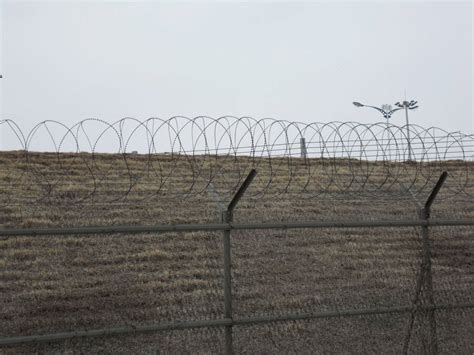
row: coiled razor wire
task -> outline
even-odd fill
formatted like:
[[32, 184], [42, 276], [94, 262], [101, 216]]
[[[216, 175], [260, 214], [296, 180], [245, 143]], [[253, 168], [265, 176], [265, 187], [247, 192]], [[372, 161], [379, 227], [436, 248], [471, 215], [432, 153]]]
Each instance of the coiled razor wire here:
[[25, 195], [41, 200], [64, 200], [68, 203], [89, 200], [108, 202], [130, 199], [134, 201], [151, 199], [157, 196], [194, 195], [207, 193], [211, 187], [221, 194], [233, 194], [252, 168], [259, 169], [258, 182], [253, 184], [251, 194], [259, 196], [263, 194], [302, 193], [309, 195], [390, 191], [393, 195], [402, 190], [417, 195], [430, 190], [442, 170], [450, 171], [449, 194], [472, 194], [473, 185], [469, 173], [473, 169], [474, 136], [433, 127], [425, 128], [415, 124], [401, 127], [386, 123], [365, 124], [354, 122], [300, 123], [269, 119], [240, 118], [228, 116], [216, 118], [202, 116], [193, 118], [178, 116], [168, 119], [152, 118], [142, 121], [132, 118], [124, 118], [112, 124], [92, 117], [70, 126], [51, 120], [40, 122], [26, 133], [12, 120], [0, 120], [0, 128], [8, 139], [8, 151], [2, 152], [4, 159], [11, 157], [17, 159], [15, 164], [4, 163], [1, 172], [3, 196], [9, 191], [17, 193], [22, 185]]

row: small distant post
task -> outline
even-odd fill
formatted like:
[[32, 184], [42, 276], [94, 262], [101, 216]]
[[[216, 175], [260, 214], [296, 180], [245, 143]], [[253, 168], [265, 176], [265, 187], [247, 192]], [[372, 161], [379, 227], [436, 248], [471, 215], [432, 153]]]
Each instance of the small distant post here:
[[307, 157], [307, 150], [305, 138], [300, 138], [300, 150], [301, 158], [303, 159], [304, 163], [306, 163]]

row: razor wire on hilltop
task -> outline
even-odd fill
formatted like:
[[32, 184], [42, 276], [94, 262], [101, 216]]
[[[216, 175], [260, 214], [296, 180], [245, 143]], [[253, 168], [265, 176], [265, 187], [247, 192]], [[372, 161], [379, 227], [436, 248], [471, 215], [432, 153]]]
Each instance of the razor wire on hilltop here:
[[103, 201], [119, 201], [125, 199], [144, 200], [159, 196], [206, 194], [211, 189], [221, 194], [233, 194], [251, 169], [259, 170], [258, 182], [253, 187], [253, 195], [291, 193], [306, 193], [311, 196], [327, 193], [353, 193], [391, 191], [394, 195], [398, 191], [407, 191], [416, 195], [430, 189], [442, 170], [450, 170], [450, 183], [448, 187], [451, 194], [472, 193], [473, 186], [470, 175], [474, 162], [474, 136], [433, 127], [429, 128], [413, 125], [400, 127], [387, 123], [366, 124], [354, 122], [304, 123], [246, 117], [239, 118], [227, 116], [216, 119], [202, 116], [193, 118], [178, 116], [166, 120], [153, 118], [143, 121], [128, 117], [111, 124], [99, 119], [87, 119], [70, 126], [57, 121], [44, 121], [25, 132], [12, 120], [0, 120], [0, 128], [7, 139], [3, 147], [3, 166], [0, 170], [1, 186], [21, 185], [39, 200], [66, 199], [68, 203], [97, 198]]

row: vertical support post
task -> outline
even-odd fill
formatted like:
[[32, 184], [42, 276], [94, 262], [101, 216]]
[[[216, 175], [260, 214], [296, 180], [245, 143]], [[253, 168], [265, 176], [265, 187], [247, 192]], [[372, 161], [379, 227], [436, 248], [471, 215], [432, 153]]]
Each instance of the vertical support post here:
[[[227, 208], [227, 210], [222, 212], [222, 222], [229, 224], [229, 229], [224, 230], [223, 235], [224, 259], [224, 315], [226, 319], [233, 319], [232, 304], [232, 275], [231, 271], [232, 267], [231, 256], [231, 233], [230, 224], [233, 220], [233, 212], [237, 204], [253, 180], [257, 173], [255, 169], [252, 169], [237, 192], [234, 196]], [[233, 347], [233, 326], [232, 324], [225, 327], [225, 342], [226, 354], [230, 355], [234, 354]]]
[[423, 248], [423, 259], [421, 272], [424, 274], [424, 280], [426, 296], [430, 308], [427, 312], [430, 330], [429, 329], [428, 348], [430, 354], [437, 354], [438, 352], [435, 307], [432, 279], [431, 249], [428, 225], [430, 211], [423, 207], [420, 211], [420, 218], [428, 223], [421, 227], [422, 242]]
[[431, 207], [437, 195], [448, 176], [448, 172], [443, 172], [427, 200], [424, 206], [419, 209], [419, 215], [420, 219], [426, 222], [421, 228], [423, 253], [423, 256], [420, 273], [416, 287], [415, 296], [413, 303], [415, 307], [411, 315], [407, 336], [405, 340], [404, 349], [403, 353], [407, 355], [416, 312], [420, 302], [421, 294], [424, 284], [428, 306], [427, 312], [429, 324], [429, 340], [428, 349], [430, 354], [438, 354], [438, 348], [435, 306], [432, 276], [431, 251], [431, 245], [429, 237], [429, 222]]
[[387, 136], [386, 140], [387, 140], [386, 146], [388, 153], [388, 162], [390, 163], [392, 162], [391, 143], [391, 133], [389, 119], [392, 117], [388, 115], [385, 116], [386, 120], [386, 130]]
[[408, 110], [409, 102], [405, 101], [404, 100], [403, 105], [405, 109], [406, 117], [406, 123], [407, 129], [406, 127], [407, 133], [408, 152], [409, 153], [408, 160], [410, 163], [412, 159], [411, 154], [411, 146], [410, 133], [408, 115]]
[[303, 160], [306, 165], [307, 159], [307, 149], [306, 145], [305, 138], [300, 138], [300, 151], [301, 157]]
[[[431, 354], [438, 354], [437, 329], [436, 325], [435, 304], [433, 290], [432, 275], [431, 252], [431, 245], [429, 237], [429, 231], [428, 222], [426, 225], [422, 226], [422, 232], [424, 255], [425, 262], [426, 288], [427, 296], [430, 308], [428, 315], [430, 326], [430, 350]], [[441, 175], [426, 202], [424, 208], [421, 209], [420, 213], [420, 217], [427, 222], [429, 221], [431, 211], [431, 207], [435, 199], [446, 179], [448, 174], [445, 170]]]
[[[232, 287], [231, 264], [231, 246], [230, 233], [230, 227], [228, 230], [224, 230], [223, 234], [224, 258], [224, 317], [228, 319], [233, 319], [232, 310]], [[225, 326], [225, 346], [226, 354], [233, 354], [233, 346], [232, 325], [228, 326]], [[222, 211], [222, 223], [232, 223], [232, 216], [226, 211]]]

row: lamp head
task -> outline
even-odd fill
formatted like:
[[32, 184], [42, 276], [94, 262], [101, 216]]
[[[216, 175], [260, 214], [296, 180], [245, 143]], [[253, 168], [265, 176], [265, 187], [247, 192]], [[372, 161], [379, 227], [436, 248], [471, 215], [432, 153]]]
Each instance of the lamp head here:
[[353, 105], [357, 107], [363, 107], [364, 105], [359, 102], [353, 102]]

